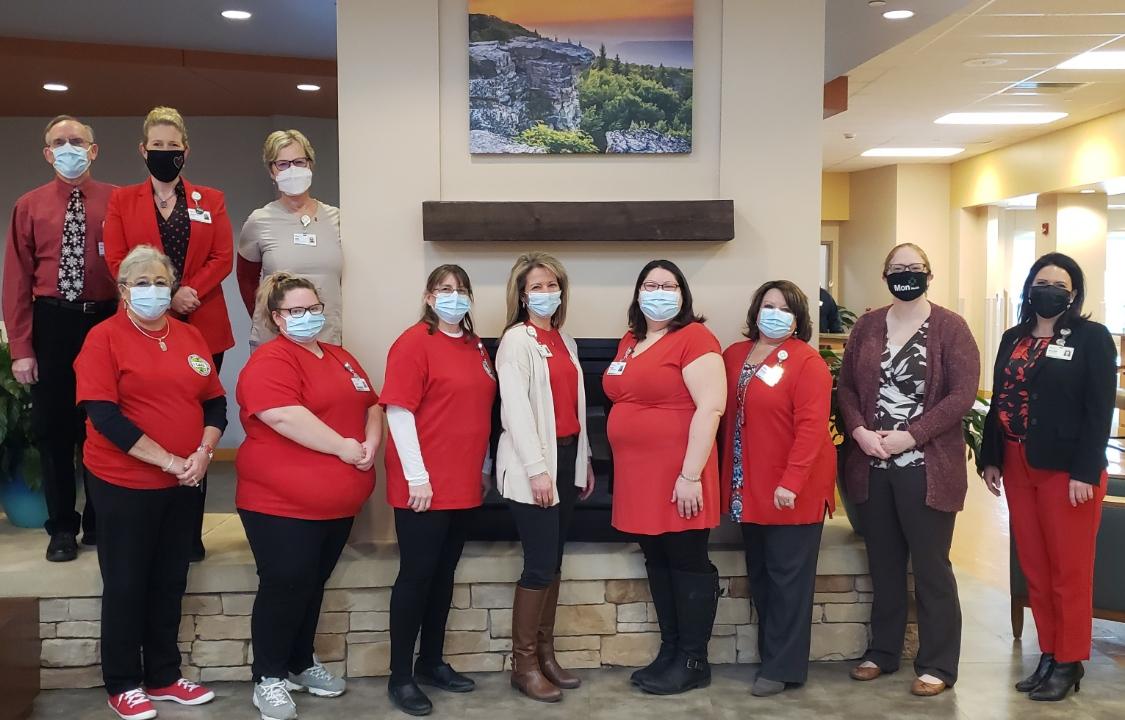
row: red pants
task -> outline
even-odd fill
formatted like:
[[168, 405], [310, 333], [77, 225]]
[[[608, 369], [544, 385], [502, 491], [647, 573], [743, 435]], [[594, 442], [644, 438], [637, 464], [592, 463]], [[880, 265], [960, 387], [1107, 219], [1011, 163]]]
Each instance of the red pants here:
[[1023, 444], [1008, 442], [1005, 448], [1003, 467], [1004, 486], [1018, 558], [1027, 582], [1030, 603], [1042, 653], [1053, 653], [1058, 663], [1068, 663], [1089, 659], [1091, 651], [1093, 576], [1097, 532], [1108, 481], [1105, 471], [1093, 499], [1072, 508], [1069, 497], [1069, 476], [1067, 472], [1035, 469], [1028, 464]]

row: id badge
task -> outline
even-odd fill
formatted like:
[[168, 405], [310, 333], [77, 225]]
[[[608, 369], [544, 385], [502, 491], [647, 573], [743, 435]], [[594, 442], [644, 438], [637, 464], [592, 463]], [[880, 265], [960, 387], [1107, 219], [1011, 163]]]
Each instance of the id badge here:
[[1065, 346], [1055, 345], [1049, 345], [1046, 351], [1046, 355], [1048, 358], [1057, 359], [1068, 361], [1072, 360], [1074, 352], [1074, 348]]
[[317, 244], [316, 235], [311, 233], [294, 233], [294, 237], [293, 241], [295, 245], [315, 247]]
[[196, 208], [188, 208], [188, 214], [189, 220], [193, 222], [199, 222], [207, 224], [211, 224], [212, 220], [210, 212]]
[[762, 366], [757, 373], [758, 376], [767, 386], [772, 387], [776, 386], [783, 376], [784, 370], [780, 365], [773, 366]]
[[370, 392], [371, 389], [367, 381], [362, 377], [355, 376], [351, 378], [352, 383], [356, 390], [360, 392]]
[[98, 255], [104, 258], [105, 254], [105, 245], [103, 241], [98, 241]]
[[618, 376], [623, 374], [626, 366], [626, 362], [622, 361], [611, 362], [605, 374], [612, 376]]
[[541, 356], [545, 358], [549, 358], [553, 356], [551, 351], [549, 347], [544, 344], [539, 344], [538, 347]]

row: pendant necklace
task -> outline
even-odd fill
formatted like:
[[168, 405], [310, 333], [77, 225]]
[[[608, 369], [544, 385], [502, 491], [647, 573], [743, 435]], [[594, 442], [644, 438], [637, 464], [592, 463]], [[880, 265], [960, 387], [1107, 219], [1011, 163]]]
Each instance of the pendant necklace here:
[[157, 342], [161, 351], [166, 352], [167, 348], [165, 341], [169, 334], [171, 329], [171, 323], [166, 321], [166, 330], [163, 336], [159, 337], [155, 337], [151, 335], [138, 325], [131, 315], [129, 315], [129, 320], [142, 335]]

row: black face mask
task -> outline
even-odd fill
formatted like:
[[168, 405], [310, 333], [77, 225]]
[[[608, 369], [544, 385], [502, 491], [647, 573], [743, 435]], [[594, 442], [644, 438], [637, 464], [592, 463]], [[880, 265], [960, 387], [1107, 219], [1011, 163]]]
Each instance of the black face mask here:
[[1071, 301], [1069, 292], [1062, 288], [1051, 286], [1034, 286], [1030, 288], [1028, 301], [1035, 314], [1045, 319], [1054, 318], [1066, 310], [1069, 306]]
[[889, 290], [894, 297], [903, 301], [911, 301], [916, 299], [926, 292], [928, 284], [928, 272], [920, 272], [904, 271], [888, 274], [885, 278]]
[[146, 165], [152, 176], [161, 182], [170, 183], [178, 177], [185, 163], [185, 150], [161, 150], [147, 149]]

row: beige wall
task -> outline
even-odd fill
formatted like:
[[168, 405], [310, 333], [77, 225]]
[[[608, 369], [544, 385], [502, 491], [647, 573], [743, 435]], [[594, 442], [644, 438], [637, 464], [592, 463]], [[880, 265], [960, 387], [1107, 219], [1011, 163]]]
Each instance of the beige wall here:
[[896, 242], [913, 242], [925, 250], [930, 260], [934, 276], [927, 296], [934, 302], [947, 307], [951, 307], [950, 290], [954, 267], [952, 263], [949, 216], [950, 172], [948, 165], [928, 164], [898, 165], [897, 190]]
[[[780, 6], [747, 2], [696, 0], [695, 151], [684, 157], [473, 158], [467, 153], [467, 63], [464, 0], [339, 0], [338, 39], [342, 208], [348, 220], [348, 236], [363, 239], [346, 245], [345, 337], [372, 375], [381, 377], [387, 347], [417, 316], [426, 270], [441, 262], [459, 261], [472, 276], [477, 297], [475, 316], [483, 335], [500, 333], [503, 314], [503, 287], [514, 255], [530, 248], [518, 243], [423, 244], [421, 233], [421, 202], [434, 199], [561, 200], [730, 198], [736, 205], [736, 238], [728, 243], [696, 245], [682, 243], [608, 244], [553, 243], [542, 247], [560, 256], [572, 277], [573, 295], [567, 330], [575, 335], [619, 337], [624, 331], [624, 314], [636, 273], [649, 258], [668, 257], [681, 264], [691, 282], [698, 306], [724, 344], [737, 340], [750, 294], [759, 283], [779, 276], [797, 281], [810, 295], [816, 292], [820, 202], [820, 126], [823, 62], [824, 0], [801, 0]], [[356, 535], [388, 538], [385, 510], [378, 501]], [[750, 72], [751, 68], [782, 68], [780, 72]]]
[[836, 300], [859, 315], [867, 309], [881, 306], [889, 302], [889, 295], [880, 277], [885, 254], [896, 244], [897, 222], [897, 166], [888, 166], [860, 172], [852, 173], [850, 187], [850, 219], [841, 225], [839, 273], [840, 293]]

